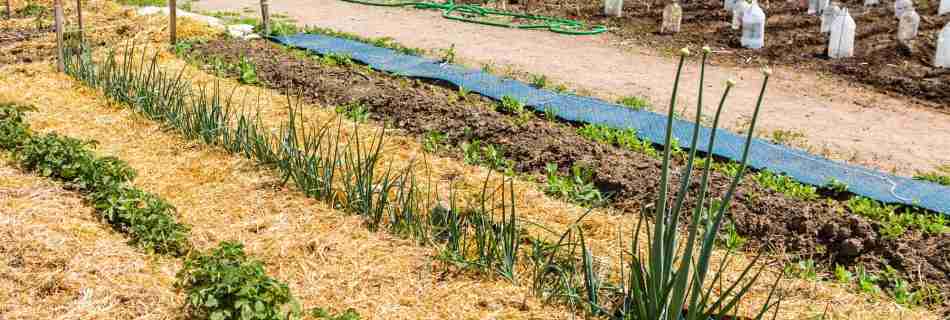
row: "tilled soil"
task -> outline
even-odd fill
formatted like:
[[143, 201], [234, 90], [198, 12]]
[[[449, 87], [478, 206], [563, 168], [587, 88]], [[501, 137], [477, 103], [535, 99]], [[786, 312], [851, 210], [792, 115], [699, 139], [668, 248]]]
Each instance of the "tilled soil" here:
[[37, 48], [22, 46], [23, 43], [36, 37], [42, 36], [52, 31], [47, 29], [29, 29], [7, 28], [0, 28], [0, 65], [8, 64], [27, 63], [35, 62], [54, 55], [55, 50], [37, 50]]
[[[893, 1], [882, 1], [877, 7], [865, 8], [862, 0], [837, 1], [842, 8], [847, 7], [856, 23], [855, 57], [831, 60], [827, 56], [828, 35], [819, 32], [820, 17], [807, 15], [807, 8], [798, 7], [799, 1], [772, 0], [759, 0], [766, 15], [766, 46], [759, 50], [743, 49], [739, 42], [741, 32], [730, 28], [731, 13], [723, 9], [721, 1], [704, 1], [692, 0], [680, 1], [683, 9], [681, 32], [673, 35], [658, 34], [663, 7], [671, 2], [665, 0], [625, 1], [623, 18], [608, 17], [603, 14], [603, 1], [555, 0], [520, 0], [532, 2], [528, 12], [574, 19], [610, 27], [612, 32], [625, 40], [632, 40], [645, 46], [672, 52], [686, 46], [696, 48], [706, 45], [721, 53], [714, 56], [717, 62], [740, 65], [784, 65], [821, 71], [840, 76], [872, 87], [886, 93], [911, 97], [942, 112], [950, 112], [950, 69], [935, 68], [933, 64], [937, 35], [950, 20], [950, 15], [937, 16], [937, 1], [917, 2], [917, 10], [921, 18], [918, 38], [911, 51], [900, 49], [896, 40], [898, 24], [893, 12]], [[512, 2], [507, 9], [522, 12], [525, 6]], [[466, 0], [467, 3], [481, 3], [481, 0]]]
[[[593, 170], [593, 180], [599, 189], [612, 195], [612, 205], [629, 212], [638, 212], [656, 196], [661, 162], [648, 156], [592, 141], [578, 135], [571, 124], [547, 121], [535, 116], [523, 122], [512, 116], [494, 111], [494, 102], [473, 94], [458, 100], [456, 90], [435, 84], [401, 78], [360, 68], [328, 66], [264, 41], [248, 42], [229, 40], [215, 40], [193, 47], [192, 56], [203, 59], [218, 59], [235, 65], [245, 58], [256, 67], [257, 76], [265, 86], [298, 94], [309, 102], [330, 106], [360, 103], [369, 108], [372, 119], [418, 136], [434, 132], [445, 133], [444, 145], [453, 147], [474, 139], [500, 147], [507, 158], [513, 160], [515, 172], [543, 177], [546, 163], [556, 163], [563, 173], [575, 164], [581, 164]], [[809, 202], [792, 198], [764, 188], [747, 179], [739, 188], [729, 212], [737, 231], [748, 239], [753, 248], [788, 254], [794, 259], [814, 259], [825, 269], [833, 269], [834, 264], [861, 266], [872, 271], [881, 271], [890, 265], [914, 285], [929, 284], [942, 293], [950, 292], [950, 235], [928, 235], [912, 229], [894, 241], [879, 237], [880, 224], [849, 212], [841, 202], [829, 199]], [[730, 179], [716, 172], [712, 176], [711, 191], [713, 196], [723, 196]], [[459, 148], [444, 148], [446, 156], [463, 157]], [[695, 191], [698, 187], [698, 172], [690, 187]], [[673, 186], [678, 185], [679, 175], [673, 174]], [[674, 172], [679, 172], [684, 164], [676, 163]], [[942, 310], [949, 310], [950, 304], [943, 302]]]

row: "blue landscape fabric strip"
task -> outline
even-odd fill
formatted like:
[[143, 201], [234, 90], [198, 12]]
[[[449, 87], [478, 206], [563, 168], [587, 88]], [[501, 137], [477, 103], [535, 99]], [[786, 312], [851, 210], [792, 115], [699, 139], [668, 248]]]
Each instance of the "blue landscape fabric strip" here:
[[[444, 80], [466, 89], [497, 100], [507, 96], [517, 99], [536, 111], [554, 112], [558, 117], [566, 120], [607, 126], [618, 129], [634, 128], [641, 138], [661, 145], [665, 137], [666, 116], [651, 112], [634, 110], [596, 99], [538, 89], [519, 81], [500, 78], [484, 72], [420, 57], [408, 55], [356, 41], [311, 34], [299, 34], [272, 38], [276, 42], [289, 46], [308, 50], [320, 54], [344, 54], [375, 69], [405, 76]], [[865, 168], [833, 161], [795, 149], [769, 143], [760, 139], [753, 139], [749, 159], [750, 167], [784, 174], [802, 183], [824, 187], [834, 180], [846, 184], [849, 192], [887, 203], [897, 203], [917, 206], [950, 215], [950, 187], [888, 174]], [[737, 161], [740, 160], [745, 137], [720, 129], [712, 154]], [[690, 146], [693, 124], [685, 121], [674, 120], [673, 135], [684, 146]], [[708, 139], [711, 129], [702, 127], [698, 147], [700, 151], [709, 152]]]

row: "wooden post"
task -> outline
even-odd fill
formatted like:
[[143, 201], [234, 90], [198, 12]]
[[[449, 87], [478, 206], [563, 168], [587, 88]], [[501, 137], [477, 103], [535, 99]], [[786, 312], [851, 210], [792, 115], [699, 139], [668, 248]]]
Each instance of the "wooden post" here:
[[77, 16], [78, 32], [80, 44], [84, 43], [83, 19], [82, 10], [82, 0], [76, 0], [77, 9]]
[[7, 19], [11, 19], [12, 17], [12, 0], [6, 0], [6, 17]]
[[261, 5], [262, 21], [264, 36], [269, 36], [271, 33], [270, 19], [269, 10], [269, 0], [261, 0], [260, 5]]
[[177, 44], [177, 33], [176, 29], [177, 25], [177, 7], [176, 0], [169, 0], [169, 12], [170, 22], [169, 20], [170, 44], [173, 46]]
[[57, 47], [57, 70], [62, 73], [65, 69], [64, 62], [64, 47], [63, 49], [64, 41], [63, 30], [64, 26], [63, 7], [62, 0], [54, 0], [54, 18], [56, 35]]

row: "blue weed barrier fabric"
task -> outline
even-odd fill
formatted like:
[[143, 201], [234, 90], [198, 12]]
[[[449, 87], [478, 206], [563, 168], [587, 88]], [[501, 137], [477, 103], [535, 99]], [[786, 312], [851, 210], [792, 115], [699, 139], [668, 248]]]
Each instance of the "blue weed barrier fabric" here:
[[[276, 42], [289, 46], [308, 50], [320, 54], [344, 54], [375, 69], [405, 76], [443, 80], [497, 100], [507, 96], [517, 99], [536, 111], [549, 111], [566, 120], [601, 125], [619, 129], [634, 128], [641, 138], [661, 145], [665, 138], [666, 116], [647, 111], [638, 111], [596, 99], [538, 89], [516, 80], [505, 79], [477, 70], [473, 70], [420, 57], [401, 54], [396, 51], [350, 40], [311, 34], [298, 34], [272, 38]], [[753, 139], [748, 162], [751, 167], [785, 174], [800, 182], [816, 186], [824, 186], [833, 180], [847, 184], [849, 192], [884, 202], [913, 205], [950, 215], [950, 187], [888, 174], [865, 168], [837, 162], [788, 147], [772, 144], [760, 139]], [[720, 129], [712, 154], [737, 161], [740, 160], [745, 137]], [[693, 123], [674, 119], [673, 136], [680, 141], [680, 146], [687, 146], [691, 143]], [[698, 147], [700, 151], [709, 152], [708, 140], [711, 128], [702, 127]]]

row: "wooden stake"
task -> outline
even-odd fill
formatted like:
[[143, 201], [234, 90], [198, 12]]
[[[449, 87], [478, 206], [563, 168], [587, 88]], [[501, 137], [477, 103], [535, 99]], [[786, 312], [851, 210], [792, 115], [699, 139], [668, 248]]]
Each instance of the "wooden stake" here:
[[6, 17], [7, 19], [11, 19], [12, 17], [12, 0], [6, 0]]
[[78, 32], [80, 44], [84, 43], [83, 25], [82, 4], [82, 0], [76, 0], [77, 10], [77, 14]]
[[169, 0], [169, 15], [170, 19], [169, 24], [170, 40], [170, 44], [173, 46], [177, 44], [177, 33], [176, 29], [177, 25], [177, 7], [176, 0]]
[[269, 13], [269, 0], [261, 0], [260, 5], [261, 5], [262, 21], [264, 36], [267, 36], [271, 34], [270, 18]]
[[64, 64], [64, 42], [63, 29], [64, 25], [63, 8], [62, 0], [55, 0], [54, 5], [54, 18], [56, 35], [57, 47], [57, 70], [62, 73], [65, 69]]

